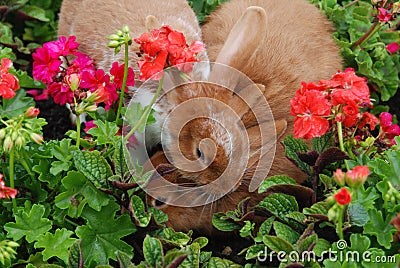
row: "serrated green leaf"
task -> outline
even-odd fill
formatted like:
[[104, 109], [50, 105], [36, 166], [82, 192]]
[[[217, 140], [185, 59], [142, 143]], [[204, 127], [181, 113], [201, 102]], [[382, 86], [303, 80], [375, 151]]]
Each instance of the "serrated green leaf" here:
[[130, 217], [126, 213], [116, 218], [115, 215], [120, 206], [113, 202], [98, 212], [86, 206], [82, 213], [82, 217], [86, 219], [88, 225], [81, 225], [76, 228], [76, 234], [82, 241], [81, 247], [85, 265], [86, 265], [94, 261], [98, 264], [105, 263], [110, 259], [117, 260], [116, 253], [118, 251], [125, 252], [128, 256], [132, 257], [133, 248], [125, 242], [120, 239], [136, 231], [136, 227], [132, 223]]
[[363, 206], [361, 204], [352, 202], [351, 204], [350, 202], [348, 209], [348, 213], [350, 220], [350, 224], [362, 227], [363, 226], [370, 220], [367, 209]]
[[[133, 127], [137, 125], [139, 123], [140, 119], [144, 113], [147, 106], [146, 107], [142, 107], [141, 103], [137, 103], [131, 102], [128, 107], [125, 114], [125, 118], [130, 126]], [[139, 127], [136, 129], [140, 132], [143, 133], [146, 125], [151, 123], [155, 121], [153, 116], [151, 114], [153, 113], [150, 113], [150, 114], [145, 120], [141, 121]]]
[[261, 257], [265, 257], [265, 253], [266, 249], [265, 250], [265, 245], [261, 244], [257, 244], [249, 247], [246, 252], [246, 260], [255, 259]]
[[358, 251], [356, 252], [362, 253], [366, 252], [369, 248], [371, 243], [370, 239], [368, 237], [358, 233], [357, 234], [353, 233], [352, 235], [351, 233], [350, 240], [351, 246], [349, 249], [353, 251]]
[[382, 159], [375, 158], [368, 163], [368, 166], [377, 174], [383, 177], [388, 179], [392, 184], [392, 185], [396, 187], [400, 187], [400, 151], [392, 150], [388, 150], [386, 151], [387, 161], [386, 161]]
[[289, 253], [294, 250], [293, 246], [287, 241], [279, 237], [270, 235], [266, 235], [263, 237], [263, 241], [266, 246], [272, 250], [276, 252], [285, 251], [283, 252]]
[[145, 211], [145, 207], [144, 203], [140, 197], [136, 196], [132, 196], [131, 201], [132, 210], [134, 219], [136, 220], [136, 224], [141, 227], [146, 227], [149, 223], [151, 219], [151, 214], [150, 214]]
[[108, 196], [94, 187], [80, 172], [74, 171], [69, 171], [67, 176], [63, 178], [62, 183], [66, 190], [55, 197], [55, 205], [62, 209], [68, 209], [68, 215], [75, 218], [80, 216], [83, 209], [87, 204], [92, 208], [98, 211], [100, 211], [102, 207], [108, 205], [110, 200]]
[[382, 215], [382, 211], [378, 211], [374, 208], [369, 210], [369, 214], [370, 220], [364, 227], [364, 234], [370, 234], [376, 236], [378, 241], [380, 245], [388, 249], [390, 248], [391, 243], [393, 240], [393, 235], [396, 231], [393, 225], [390, 224], [391, 216], [387, 216], [385, 220]]
[[26, 93], [25, 90], [18, 90], [13, 98], [9, 99], [3, 99], [2, 101], [2, 105], [0, 105], [0, 114], [8, 118], [12, 118], [24, 113], [29, 107], [31, 107], [35, 106], [35, 104], [32, 97], [26, 97]]
[[316, 151], [320, 154], [321, 153], [326, 149], [332, 146], [333, 142], [333, 137], [332, 132], [328, 132], [328, 133], [323, 135], [320, 137], [316, 137], [312, 139], [312, 145], [311, 149]]
[[147, 262], [150, 266], [151, 267], [162, 267], [163, 263], [163, 250], [161, 242], [156, 238], [151, 237], [147, 234], [146, 236], [143, 243], [143, 254]]
[[300, 223], [304, 223], [305, 222], [307, 218], [303, 213], [295, 211], [296, 212], [292, 212], [286, 215], [286, 217], [294, 220]]
[[54, 175], [50, 173], [51, 162], [47, 159], [41, 159], [37, 165], [33, 166], [32, 170], [37, 173], [39, 174], [38, 180], [42, 182], [44, 182], [48, 183], [49, 187], [54, 187], [59, 184], [62, 178], [62, 176], [54, 176]]
[[68, 263], [69, 249], [72, 245], [77, 239], [69, 237], [74, 233], [64, 228], [62, 229], [57, 229], [54, 234], [46, 233], [38, 238], [38, 241], [34, 245], [35, 248], [44, 248], [43, 253], [43, 259], [46, 261], [52, 257], [57, 257], [64, 261], [64, 263]]
[[47, 18], [45, 10], [37, 6], [31, 5], [26, 5], [20, 10], [30, 17], [44, 22], [49, 22], [49, 18]]
[[314, 246], [317, 242], [318, 238], [317, 234], [313, 234], [309, 236], [304, 238], [304, 239], [298, 241], [297, 246], [298, 252], [302, 253], [303, 252], [307, 252], [313, 249], [311, 247], [314, 243]]
[[239, 231], [240, 236], [242, 237], [246, 237], [252, 235], [252, 231], [254, 230], [255, 225], [256, 224], [251, 222], [247, 220], [246, 219], [245, 224]]
[[293, 135], [289, 135], [291, 136], [288, 136], [284, 139], [283, 144], [285, 147], [286, 156], [291, 159], [297, 164], [300, 169], [308, 174], [312, 174], [309, 166], [305, 162], [301, 161], [297, 154], [298, 153], [305, 153], [310, 150], [309, 149], [307, 145], [303, 140], [294, 138]]
[[83, 151], [77, 150], [72, 152], [74, 163], [76, 168], [86, 177], [93, 183], [95, 187], [100, 188], [106, 189], [108, 187], [107, 178], [111, 176], [112, 174], [111, 168], [104, 157], [100, 155], [100, 151]]
[[229, 219], [226, 219], [226, 217], [224, 213], [214, 213], [212, 217], [212, 223], [215, 228], [221, 231], [227, 231], [227, 232], [242, 228], [240, 227], [242, 226], [238, 224]]
[[129, 171], [129, 167], [133, 167], [132, 163], [128, 164], [130, 165], [128, 166], [127, 161], [131, 160], [129, 153], [130, 154], [126, 147], [123, 140], [119, 140], [113, 144], [115, 149], [113, 156], [113, 162], [115, 167], [115, 171], [116, 175], [118, 175], [122, 178], [124, 178], [125, 174]]
[[131, 260], [132, 258], [130, 256], [123, 252], [119, 251], [117, 251], [116, 254], [118, 260], [119, 266], [119, 268], [134, 268], [134, 265]]
[[300, 237], [300, 234], [287, 225], [278, 221], [274, 221], [273, 226], [275, 232], [277, 236], [292, 244], [296, 243]]
[[153, 207], [148, 207], [148, 212], [152, 214], [154, 218], [156, 222], [156, 223], [161, 224], [166, 222], [167, 220], [168, 222], [168, 215], [162, 211]]
[[53, 160], [51, 163], [50, 173], [55, 176], [59, 174], [63, 171], [68, 171], [70, 167], [72, 164], [72, 159], [71, 150], [72, 152], [71, 140], [69, 139], [64, 139], [52, 146], [51, 149], [52, 155], [59, 160], [55, 161]]
[[171, 268], [179, 267], [179, 266], [184, 260], [187, 256], [188, 254], [184, 250], [172, 249], [173, 250], [169, 250], [165, 255], [164, 260], [164, 267]]
[[267, 191], [268, 189], [269, 188], [275, 185], [284, 184], [291, 184], [296, 185], [297, 183], [295, 180], [285, 175], [275, 175], [264, 180], [261, 184], [258, 190], [258, 193], [263, 193]]
[[326, 254], [326, 252], [330, 249], [331, 249], [332, 244], [328, 241], [324, 239], [320, 238], [318, 238], [315, 245], [314, 244], [313, 251], [316, 255], [316, 256], [320, 257], [323, 255], [321, 254]]
[[200, 245], [197, 243], [192, 243], [192, 244], [186, 247], [186, 249], [188, 253], [188, 255], [179, 267], [183, 268], [200, 267]]
[[298, 211], [298, 205], [296, 199], [292, 196], [285, 194], [277, 193], [275, 193], [268, 196], [257, 205], [261, 207], [265, 208], [274, 215], [280, 218], [281, 219], [286, 221], [287, 219], [286, 215], [293, 212]]
[[254, 239], [256, 243], [262, 242], [262, 237], [265, 235], [269, 234], [270, 231], [272, 227], [272, 224], [275, 219], [276, 218], [272, 216], [267, 219], [261, 224], [258, 232], [256, 237]]
[[171, 228], [165, 228], [161, 230], [161, 231], [157, 233], [157, 238], [159, 238], [163, 242], [167, 244], [173, 245], [177, 247], [183, 247], [187, 245], [191, 239], [190, 235], [180, 232], [175, 231]]
[[39, 236], [50, 230], [52, 226], [52, 221], [46, 218], [43, 218], [45, 211], [44, 206], [36, 204], [34, 204], [31, 209], [20, 209], [14, 214], [15, 222], [10, 222], [4, 225], [4, 228], [7, 232], [7, 237], [13, 238], [13, 240], [17, 241], [23, 237], [26, 236], [26, 241], [30, 243], [37, 240]]
[[[95, 120], [94, 123], [98, 127], [91, 128], [87, 133], [95, 137], [97, 145], [111, 144], [116, 140], [115, 136], [119, 129], [115, 122], [103, 121], [99, 120]], [[120, 139], [120, 136], [116, 138]]]
[[316, 203], [309, 208], [305, 208], [303, 209], [303, 213], [309, 215], [327, 215], [330, 206], [327, 202], [323, 201]]

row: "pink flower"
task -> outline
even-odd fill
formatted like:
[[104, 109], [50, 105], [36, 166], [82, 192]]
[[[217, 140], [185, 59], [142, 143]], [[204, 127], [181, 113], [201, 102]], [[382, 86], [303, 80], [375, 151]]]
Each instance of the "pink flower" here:
[[94, 120], [90, 120], [90, 121], [85, 122], [85, 126], [84, 131], [87, 132], [92, 128], [97, 128], [98, 126], [94, 124]]
[[399, 43], [395, 42], [393, 43], [389, 43], [391, 44], [386, 45], [386, 48], [389, 53], [394, 54], [399, 50]]
[[75, 52], [74, 54], [76, 57], [71, 63], [71, 64], [67, 69], [67, 74], [78, 73], [82, 74], [84, 72], [89, 72], [94, 73], [95, 71], [94, 60], [87, 55], [83, 53], [79, 52]]
[[336, 183], [340, 186], [344, 186], [345, 184], [345, 174], [341, 169], [337, 169], [334, 173], [333, 176]]
[[27, 90], [26, 92], [31, 95], [33, 96], [34, 100], [39, 101], [43, 100], [47, 100], [49, 97], [48, 89], [43, 89], [42, 91], [34, 89], [30, 90]]
[[48, 92], [53, 98], [55, 103], [62, 105], [64, 105], [67, 103], [73, 103], [73, 93], [68, 85], [65, 84], [61, 82], [53, 82], [55, 83], [51, 83], [48, 87]]
[[40, 111], [39, 109], [34, 107], [30, 107], [25, 113], [26, 116], [29, 117], [37, 117], [39, 115]]
[[346, 175], [345, 179], [348, 186], [352, 187], [356, 187], [360, 186], [364, 183], [368, 176], [370, 172], [368, 167], [366, 166], [356, 166], [351, 170], [346, 173]]
[[60, 36], [58, 40], [45, 43], [43, 46], [45, 48], [49, 51], [50, 56], [53, 58], [58, 58], [61, 56], [66, 56], [70, 54], [74, 54], [78, 48], [79, 47], [79, 43], [75, 42], [76, 38], [75, 36], [69, 36], [68, 39], [64, 36]]
[[[122, 87], [123, 80], [124, 74], [124, 67], [125, 65], [123, 64], [119, 66], [117, 61], [112, 64], [112, 68], [110, 69], [110, 73], [113, 77], [113, 82], [117, 89], [121, 89]], [[132, 68], [128, 67], [128, 73], [125, 91], [126, 91], [128, 90], [128, 86], [134, 86], [135, 81], [134, 78], [134, 73]]]
[[392, 114], [391, 114], [387, 112], [382, 112], [379, 117], [380, 121], [380, 124], [383, 129], [384, 129], [391, 126], [392, 124]]
[[1, 61], [0, 70], [0, 96], [1, 96], [8, 99], [14, 97], [16, 93], [14, 92], [20, 88], [18, 78], [13, 75], [8, 73], [9, 69], [11, 68], [13, 64], [11, 60], [7, 58], [3, 58]]
[[39, 80], [48, 85], [52, 82], [54, 78], [60, 70], [61, 63], [62, 63], [60, 59], [51, 57], [48, 49], [44, 47], [36, 49], [36, 52], [32, 54], [33, 60], [33, 69], [32, 73], [34, 79]]
[[110, 76], [106, 74], [103, 69], [98, 69], [93, 75], [89, 72], [84, 72], [82, 75], [82, 79], [81, 86], [84, 88], [89, 88], [90, 92], [94, 92], [98, 95], [97, 103], [102, 102], [106, 104], [106, 110], [110, 108], [111, 106], [119, 97], [116, 91], [115, 87], [110, 84]]
[[381, 22], [388, 22], [392, 20], [394, 20], [393, 16], [394, 15], [386, 10], [387, 9], [382, 8], [378, 8], [379, 14], [377, 17]]

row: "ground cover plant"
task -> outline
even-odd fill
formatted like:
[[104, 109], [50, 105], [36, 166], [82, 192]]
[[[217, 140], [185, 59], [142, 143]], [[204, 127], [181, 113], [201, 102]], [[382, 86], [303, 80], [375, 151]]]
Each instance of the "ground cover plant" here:
[[[400, 260], [400, 128], [397, 123], [399, 98], [399, 2], [384, 0], [369, 1], [309, 0], [322, 10], [335, 25], [334, 38], [340, 45], [345, 67], [328, 80], [306, 81], [299, 86], [290, 103], [291, 115], [295, 117], [295, 132], [284, 140], [287, 157], [310, 177], [303, 186], [283, 174], [265, 179], [257, 192], [276, 191], [254, 207], [248, 206], [248, 200], [243, 200], [230, 212], [213, 214], [212, 225], [230, 237], [224, 251], [213, 246], [215, 239], [200, 234], [178, 232], [164, 226], [168, 215], [144, 203], [144, 193], [138, 184], [149, 179], [152, 174], [126, 159], [125, 142], [134, 131], [154, 122], [151, 106], [130, 105], [135, 112], [128, 113], [122, 102], [127, 87], [135, 84], [133, 70], [127, 66], [127, 58], [110, 66], [110, 73], [96, 68], [91, 58], [81, 52], [74, 37], [56, 37], [56, 22], [60, 1], [10, 0], [0, 4], [0, 150], [1, 154], [0, 185], [0, 267], [272, 267], [397, 267]], [[185, 74], [196, 59], [196, 54], [204, 49], [201, 43], [187, 44], [177, 31], [166, 26], [156, 30], [166, 35], [179, 36], [173, 43], [168, 39], [161, 39], [163, 46], [156, 47], [158, 55], [156, 63], [150, 62], [146, 36], [130, 36], [128, 28], [122, 25], [109, 39], [108, 47], [117, 53], [134, 42], [142, 46], [141, 75], [137, 80], [145, 80], [166, 67], [186, 62], [180, 70]], [[68, 103], [77, 119], [77, 124], [61, 130], [61, 135], [56, 138], [45, 131], [46, 124], [56, 127], [51, 117], [43, 118], [48, 103], [61, 111], [68, 122], [69, 111], [64, 106]], [[189, 1], [201, 20], [222, 1]], [[311, 193], [311, 203], [305, 207], [291, 195], [278, 193], [283, 187]], [[123, 129], [121, 115], [135, 114], [128, 118], [130, 129]], [[171, 50], [185, 51], [185, 58], [177, 58]], [[81, 125], [79, 114], [88, 114], [88, 121]], [[161, 85], [163, 77], [154, 77]]]

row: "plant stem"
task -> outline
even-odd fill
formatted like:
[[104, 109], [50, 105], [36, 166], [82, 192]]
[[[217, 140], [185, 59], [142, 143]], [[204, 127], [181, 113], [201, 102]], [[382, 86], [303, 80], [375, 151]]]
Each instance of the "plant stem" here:
[[80, 115], [76, 114], [76, 119], [77, 129], [76, 144], [76, 145], [78, 148], [79, 150], [80, 144], [80, 136], [81, 128]]
[[116, 123], [118, 123], [119, 118], [120, 120], [122, 106], [123, 104], [125, 90], [127, 81], [128, 71], [128, 44], [129, 43], [125, 42], [125, 47], [124, 66], [124, 73], [122, 86], [119, 98], [119, 103], [116, 118]]
[[[15, 150], [14, 146], [13, 146], [10, 151], [9, 158], [9, 169], [10, 183], [10, 187], [14, 189], [15, 189], [14, 176], [14, 168], [15, 154]], [[17, 206], [16, 199], [14, 198], [12, 198], [13, 208], [16, 212]]]
[[[364, 43], [365, 42], [378, 31], [381, 27], [381, 25], [379, 20], [378, 20], [374, 22], [374, 23], [369, 30], [354, 43], [350, 48], [352, 50], [353, 50], [358, 46]], [[380, 27], [376, 27], [379, 25]]]
[[157, 90], [150, 103], [146, 108], [142, 115], [136, 124], [129, 132], [125, 137], [125, 139], [128, 139], [141, 125], [146, 118], [147, 120], [147, 117], [150, 112], [152, 107], [156, 100], [158, 96], [161, 91], [163, 83], [164, 78], [164, 74], [160, 79], [159, 84]]
[[[343, 136], [343, 131], [342, 124], [341, 122], [337, 122], [337, 128], [339, 143], [340, 150], [341, 150], [345, 153], [347, 153], [344, 147]], [[350, 170], [348, 165], [346, 161], [345, 162], [345, 163], [347, 170]]]
[[337, 228], [337, 232], [340, 240], [343, 240], [344, 239], [343, 232], [343, 216], [344, 210], [342, 206], [340, 206], [340, 209], [338, 217]]
[[357, 3], [358, 1], [359, 3], [359, 0], [355, 0], [351, 2], [344, 6], [342, 7], [345, 9]]

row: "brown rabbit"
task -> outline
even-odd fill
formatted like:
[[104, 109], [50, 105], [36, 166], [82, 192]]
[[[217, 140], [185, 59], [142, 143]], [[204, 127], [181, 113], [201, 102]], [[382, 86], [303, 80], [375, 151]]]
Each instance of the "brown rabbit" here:
[[[333, 27], [318, 9], [304, 0], [233, 0], [224, 4], [208, 18], [207, 22], [203, 27], [203, 37], [211, 60], [236, 68], [248, 76], [255, 82], [263, 85], [258, 87], [270, 104], [275, 120], [277, 139], [292, 133], [293, 118], [289, 115], [290, 106], [289, 102], [302, 81], [310, 81], [328, 78], [342, 67], [338, 48], [331, 37]], [[179, 87], [166, 101], [173, 107], [178, 106], [186, 100], [207, 96], [224, 102], [238, 112], [249, 136], [251, 157], [240, 180], [226, 183], [234, 186], [229, 189], [228, 194], [215, 202], [203, 206], [187, 207], [169, 206], [173, 200], [183, 199], [189, 206], [194, 198], [205, 193], [194, 191], [183, 194], [178, 190], [171, 190], [157, 179], [151, 180], [148, 186], [153, 189], [151, 202], [169, 214], [169, 225], [180, 230], [196, 229], [208, 232], [216, 231], [211, 227], [211, 216], [214, 212], [232, 210], [239, 201], [247, 196], [252, 196], [253, 205], [265, 196], [249, 193], [248, 186], [258, 163], [263, 156], [256, 151], [272, 140], [260, 142], [260, 136], [269, 134], [254, 117], [258, 106], [259, 97], [254, 96], [247, 100], [247, 105], [239, 101], [235, 94], [230, 94], [211, 84], [196, 84]], [[181, 135], [173, 137], [179, 142], [179, 150], [188, 160], [215, 158], [208, 168], [199, 172], [184, 172], [194, 162], [188, 162], [186, 167], [173, 159], [177, 152], [156, 154], [151, 160], [155, 166], [160, 163], [164, 165], [173, 162], [173, 166], [185, 167], [163, 175], [168, 181], [178, 184], [199, 187], [216, 180], [232, 156], [222, 142], [215, 138], [215, 133], [222, 131], [210, 121], [202, 118], [195, 121], [191, 121], [178, 131], [171, 125], [165, 124], [169, 132], [177, 132]], [[285, 174], [301, 181], [304, 177], [296, 167], [286, 159], [283, 147], [278, 145], [274, 160], [269, 175]], [[210, 81], [230, 79], [225, 71], [218, 66], [214, 66], [210, 75]], [[200, 139], [211, 139], [216, 145], [213, 151], [207, 146], [201, 147]], [[245, 90], [247, 97], [258, 91], [253, 87], [246, 87], [253, 90]], [[232, 78], [229, 85], [241, 88], [238, 81]], [[215, 188], [208, 195], [218, 195], [221, 189]], [[225, 116], [225, 122], [236, 124], [234, 120]]]

